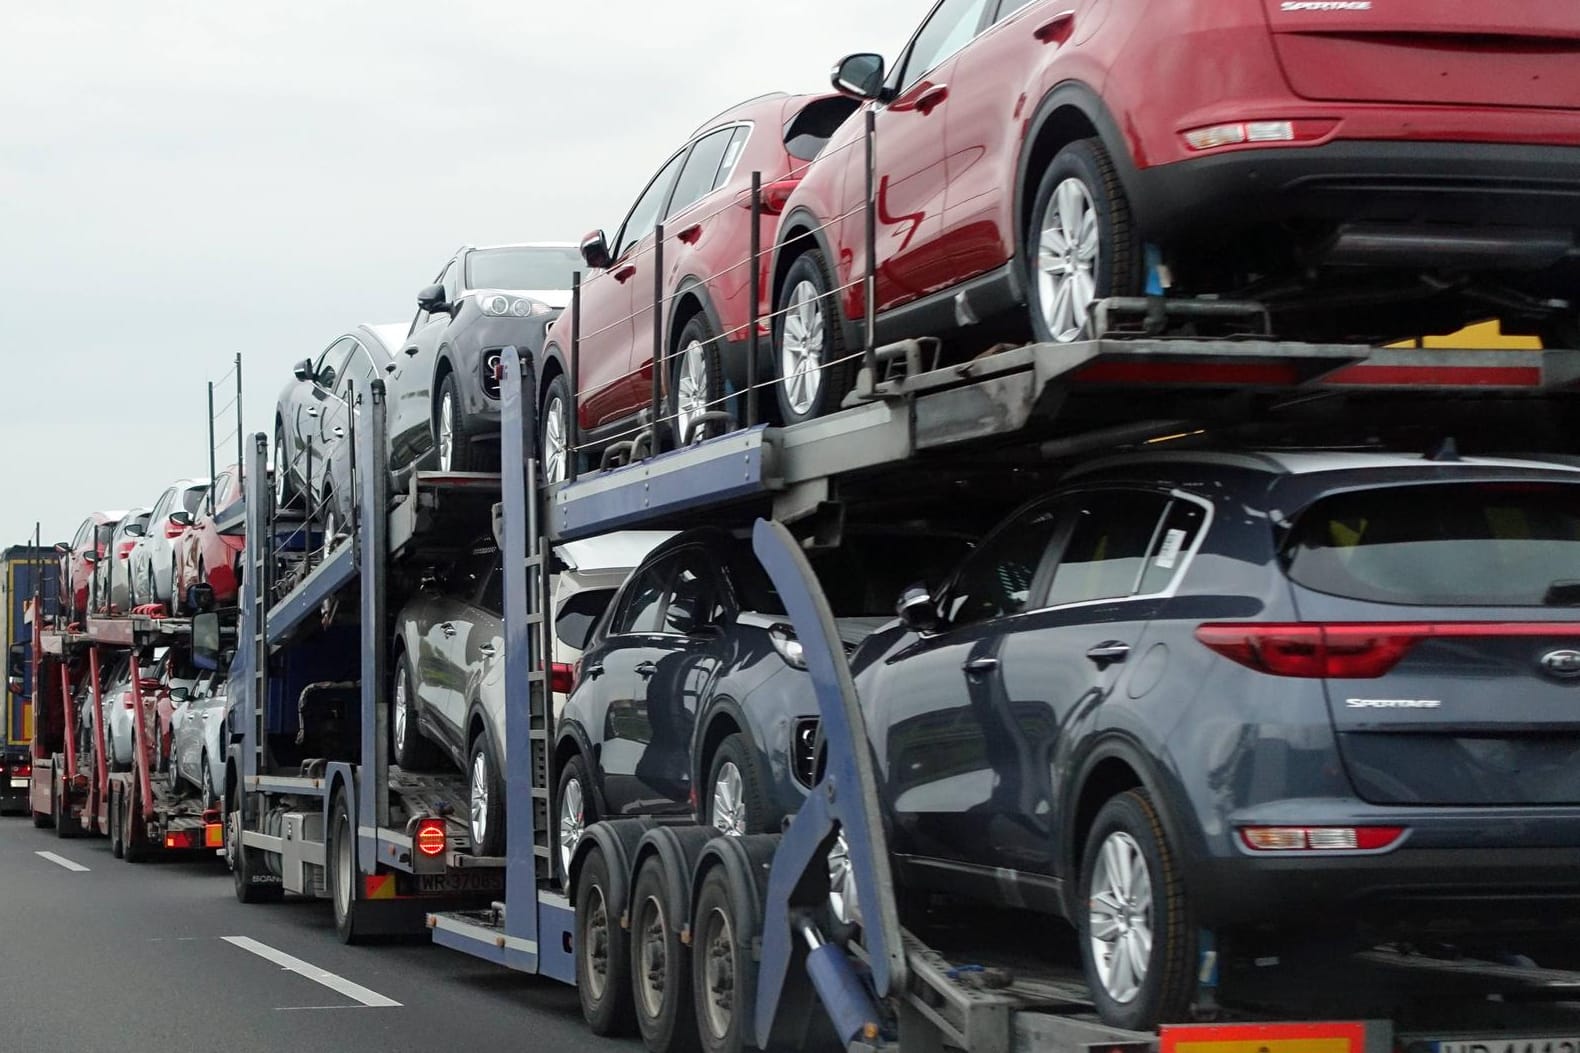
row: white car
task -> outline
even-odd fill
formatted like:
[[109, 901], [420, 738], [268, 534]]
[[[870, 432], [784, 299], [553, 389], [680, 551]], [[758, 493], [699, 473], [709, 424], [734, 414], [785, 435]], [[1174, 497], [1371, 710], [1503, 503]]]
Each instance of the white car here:
[[131, 610], [131, 597], [130, 556], [149, 522], [150, 511], [146, 506], [129, 510], [114, 529], [109, 546], [94, 565], [92, 610], [105, 614], [123, 614]]
[[132, 548], [129, 562], [132, 606], [161, 603], [172, 610], [172, 575], [175, 559], [174, 541], [182, 536], [200, 507], [209, 485], [208, 479], [188, 478], [175, 481], [162, 494], [153, 507], [143, 533]]
[[205, 674], [173, 707], [171, 722], [172, 740], [167, 774], [172, 791], [180, 793], [185, 783], [194, 786], [201, 792], [205, 805], [211, 806], [222, 797], [228, 726], [229, 701], [226, 675], [222, 673]]

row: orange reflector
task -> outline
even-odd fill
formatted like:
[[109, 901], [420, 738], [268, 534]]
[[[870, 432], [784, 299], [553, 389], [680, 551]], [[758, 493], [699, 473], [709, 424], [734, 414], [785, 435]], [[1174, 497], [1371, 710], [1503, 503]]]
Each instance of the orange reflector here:
[[177, 848], [177, 838], [172, 834], [167, 834], [164, 843], [166, 848]]
[[210, 823], [205, 826], [204, 835], [204, 846], [210, 848], [224, 848], [224, 829], [221, 823]]
[[1330, 1022], [1326, 1023], [1167, 1026], [1160, 1030], [1160, 1053], [1363, 1053], [1366, 1045], [1365, 1025], [1357, 1022]]
[[419, 853], [430, 858], [443, 855], [447, 847], [447, 837], [444, 819], [423, 819], [418, 824], [415, 841]]

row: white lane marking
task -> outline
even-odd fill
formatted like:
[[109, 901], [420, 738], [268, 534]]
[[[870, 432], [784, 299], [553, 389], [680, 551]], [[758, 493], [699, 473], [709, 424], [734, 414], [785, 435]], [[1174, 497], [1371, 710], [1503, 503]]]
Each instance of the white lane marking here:
[[73, 872], [89, 872], [89, 868], [50, 851], [36, 851], [35, 854], [46, 860]]
[[284, 969], [316, 982], [368, 1007], [401, 1007], [402, 1003], [389, 998], [335, 974], [245, 936], [225, 936], [223, 940], [248, 952], [280, 965]]

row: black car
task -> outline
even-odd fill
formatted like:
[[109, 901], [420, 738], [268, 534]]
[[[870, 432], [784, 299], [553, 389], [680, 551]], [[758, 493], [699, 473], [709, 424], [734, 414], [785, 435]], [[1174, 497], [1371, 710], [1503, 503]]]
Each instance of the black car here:
[[[779, 599], [744, 537], [706, 528], [683, 533], [659, 546], [636, 568], [593, 630], [576, 667], [576, 683], [557, 724], [559, 865], [565, 867], [586, 825], [601, 818], [648, 816], [688, 823], [693, 816], [731, 835], [777, 830], [784, 816], [797, 809], [811, 784], [818, 711], [799, 645]], [[810, 553], [849, 649], [887, 620], [892, 596], [902, 582], [947, 569], [970, 545], [965, 534], [897, 528], [848, 532], [841, 546]]]
[[332, 341], [315, 359], [305, 359], [295, 364], [293, 380], [279, 394], [275, 419], [272, 476], [276, 508], [300, 510], [324, 508], [331, 523], [349, 524], [355, 499], [352, 489], [352, 431], [350, 401], [365, 393], [373, 380], [384, 377], [405, 332], [403, 326], [364, 324]]
[[390, 469], [398, 475], [416, 467], [452, 471], [484, 470], [496, 465], [500, 415], [499, 386], [495, 371], [503, 348], [513, 345], [524, 354], [536, 355], [542, 348], [546, 326], [569, 303], [572, 275], [583, 266], [577, 246], [570, 244], [523, 244], [461, 248], [417, 298], [418, 310], [397, 359], [389, 405]]
[[1136, 1029], [1183, 1018], [1195, 989], [1200, 931], [1215, 933], [1219, 957], [1306, 926], [1367, 943], [1423, 937], [1472, 941], [1492, 933], [1570, 939], [1580, 916], [1580, 649], [1580, 470], [1553, 463], [1347, 452], [1181, 453], [1099, 462], [1011, 516], [967, 557], [935, 597], [909, 592], [900, 622], [869, 637], [852, 660], [891, 818], [898, 876], [907, 888], [974, 895], [1062, 914], [1077, 926], [1088, 979], [1104, 1020]]

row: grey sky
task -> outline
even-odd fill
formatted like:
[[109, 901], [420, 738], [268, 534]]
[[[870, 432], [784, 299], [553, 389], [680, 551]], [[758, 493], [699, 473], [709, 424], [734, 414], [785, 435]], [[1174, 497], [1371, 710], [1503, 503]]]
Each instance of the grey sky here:
[[819, 90], [835, 57], [857, 49], [895, 53], [927, 9], [929, 0], [607, 0], [577, 3], [306, 2], [267, 4], [94, 1], [9, 5], [0, 48], [0, 431], [0, 547], [24, 541], [41, 520], [46, 543], [67, 538], [89, 510], [150, 504], [171, 478], [207, 473], [205, 381], [224, 375], [235, 352], [244, 355], [246, 430], [263, 431], [291, 365], [357, 322], [409, 320], [414, 296], [458, 244], [576, 238], [592, 227], [613, 227], [666, 154], [715, 112], [766, 90]]

